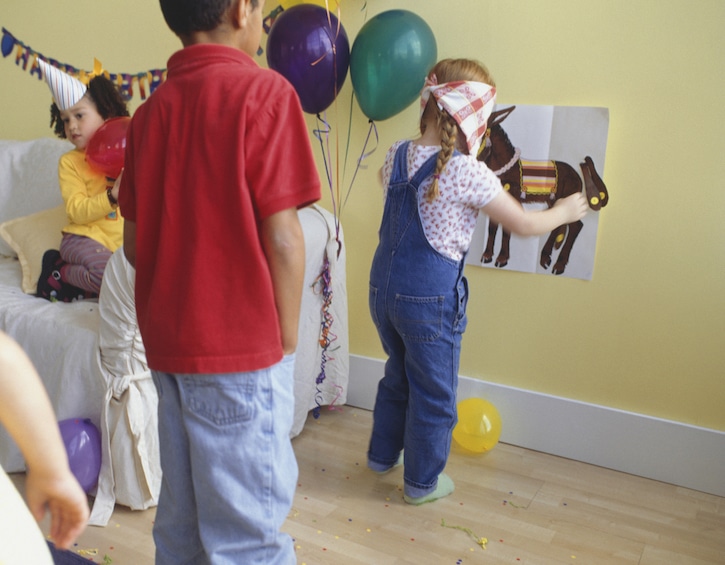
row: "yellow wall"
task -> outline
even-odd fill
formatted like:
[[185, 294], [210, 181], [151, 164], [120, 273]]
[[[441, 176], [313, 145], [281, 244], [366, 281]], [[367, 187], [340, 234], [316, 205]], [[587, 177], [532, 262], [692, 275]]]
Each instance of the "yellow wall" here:
[[[435, 31], [439, 56], [471, 56], [486, 61], [497, 80], [500, 104], [604, 106], [610, 109], [610, 125], [604, 178], [610, 191], [611, 203], [601, 213], [594, 277], [591, 282], [467, 267], [471, 291], [469, 328], [464, 339], [461, 374], [517, 387], [725, 431], [725, 235], [721, 219], [725, 206], [725, 113], [721, 96], [725, 89], [724, 35], [725, 3], [720, 0], [457, 0], [442, 11], [439, 3], [416, 0], [342, 0], [343, 21], [351, 41], [367, 16], [393, 8], [409, 9], [424, 17]], [[0, 23], [38, 52], [87, 69], [95, 55], [113, 72], [136, 72], [165, 66], [166, 58], [180, 45], [166, 27], [156, 2], [145, 0], [108, 1], [90, 0], [39, 1], [5, 0], [0, 11]], [[375, 177], [387, 146], [396, 139], [416, 134], [417, 110], [412, 106], [399, 115], [377, 124], [380, 139], [377, 149], [359, 173], [341, 216], [348, 247], [351, 353], [383, 358], [367, 309], [367, 275], [382, 207]], [[0, 138], [25, 139], [49, 135], [46, 86], [15, 67], [10, 57], [0, 61]], [[349, 80], [328, 117], [333, 129], [331, 144], [346, 148], [350, 97]], [[346, 176], [348, 181], [367, 132], [366, 120], [355, 106]]]

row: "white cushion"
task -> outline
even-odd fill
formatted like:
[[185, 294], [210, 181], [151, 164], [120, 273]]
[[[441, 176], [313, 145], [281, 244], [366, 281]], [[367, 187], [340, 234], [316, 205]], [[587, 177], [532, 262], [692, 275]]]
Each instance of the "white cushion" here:
[[[62, 203], [58, 181], [58, 161], [61, 155], [74, 147], [69, 141], [51, 138], [42, 138], [29, 141], [20, 141], [0, 140], [0, 223], [57, 206]], [[0, 240], [0, 255], [13, 256], [13, 249], [5, 242]]]
[[65, 206], [61, 204], [60, 206], [11, 220], [0, 224], [0, 235], [18, 257], [22, 271], [22, 290], [26, 293], [35, 294], [38, 280], [41, 271], [43, 254], [49, 249], [59, 249], [62, 236], [61, 231], [68, 223], [68, 218], [65, 210]]

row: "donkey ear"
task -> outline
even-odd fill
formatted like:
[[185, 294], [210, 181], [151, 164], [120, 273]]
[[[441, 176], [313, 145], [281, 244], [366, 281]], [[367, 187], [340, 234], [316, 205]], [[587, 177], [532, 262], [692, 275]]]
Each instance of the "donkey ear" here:
[[517, 106], [511, 106], [511, 107], [498, 110], [492, 112], [489, 122], [489, 126], [498, 124], [505, 120], [508, 116]]

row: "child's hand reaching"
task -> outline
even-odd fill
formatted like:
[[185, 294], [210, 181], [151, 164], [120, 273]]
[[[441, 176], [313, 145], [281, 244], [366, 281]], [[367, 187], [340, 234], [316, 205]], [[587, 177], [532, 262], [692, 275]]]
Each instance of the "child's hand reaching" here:
[[[10, 336], [0, 330], [0, 421], [19, 446], [27, 464], [26, 502], [31, 514], [39, 521], [48, 509], [51, 514], [51, 537], [58, 547], [66, 549], [84, 529], [89, 516], [88, 501], [80, 485], [70, 470], [67, 454], [51, 403], [43, 384], [28, 356]], [[4, 507], [0, 504], [0, 511], [5, 511]]]
[[41, 471], [32, 468], [28, 470], [26, 486], [26, 498], [28, 507], [35, 519], [39, 521], [44, 517], [46, 509], [50, 511], [51, 517], [50, 538], [59, 549], [68, 549], [73, 542], [86, 526], [89, 515], [89, 510], [87, 497], [68, 467], [63, 468], [59, 463]]
[[583, 193], [580, 192], [559, 200], [555, 203], [554, 208], [557, 208], [565, 214], [568, 219], [564, 223], [571, 223], [582, 219], [588, 211], [588, 204], [586, 198]]
[[111, 194], [114, 199], [114, 200], [118, 201], [118, 198], [121, 181], [123, 174], [123, 168], [116, 179], [115, 178], [114, 184], [111, 190]]

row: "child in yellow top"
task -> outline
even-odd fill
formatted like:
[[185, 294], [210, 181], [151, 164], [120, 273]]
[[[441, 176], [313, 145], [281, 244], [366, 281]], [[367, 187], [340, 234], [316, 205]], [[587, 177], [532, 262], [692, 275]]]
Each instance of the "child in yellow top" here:
[[117, 199], [120, 179], [107, 178], [105, 174], [92, 168], [85, 159], [85, 149], [90, 139], [108, 118], [129, 115], [126, 104], [115, 85], [103, 75], [92, 77], [87, 87], [76, 79], [39, 59], [46, 79], [53, 93], [54, 101], [51, 107], [51, 124], [57, 137], [70, 140], [76, 148], [61, 156], [59, 163], [59, 184], [69, 221], [63, 232], [60, 250], [48, 250], [43, 259], [43, 267], [39, 281], [37, 295], [50, 299], [67, 300], [98, 295], [105, 266], [112, 253], [121, 245], [123, 237], [123, 221], [118, 208]]

